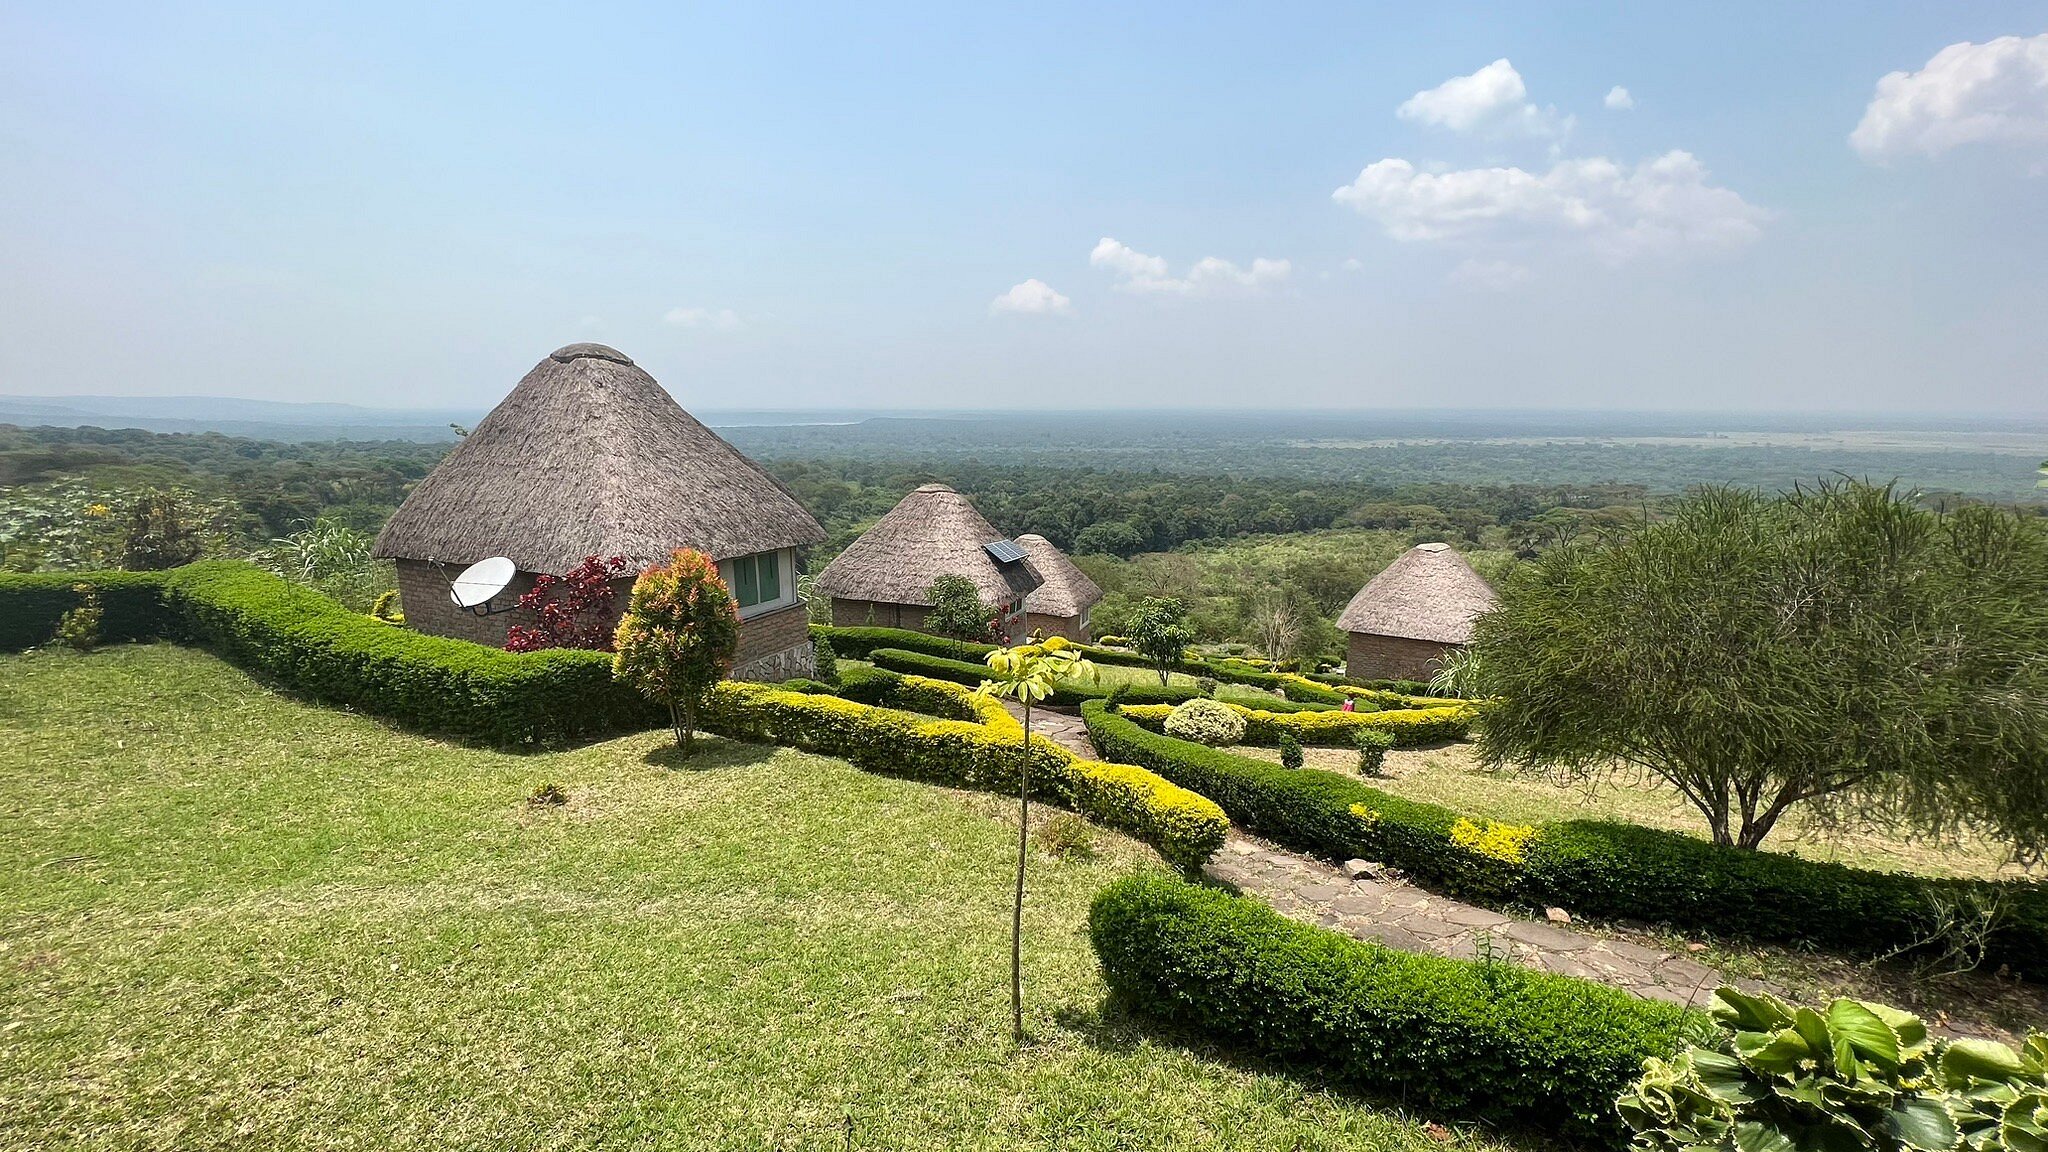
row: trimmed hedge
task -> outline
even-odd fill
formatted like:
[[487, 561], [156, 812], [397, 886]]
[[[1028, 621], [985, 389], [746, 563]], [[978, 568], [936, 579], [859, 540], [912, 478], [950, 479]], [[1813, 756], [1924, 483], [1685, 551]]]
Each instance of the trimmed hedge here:
[[904, 650], [952, 659], [979, 660], [998, 646], [992, 644], [961, 641], [912, 630], [880, 627], [840, 627], [812, 624], [810, 628], [811, 638], [827, 640], [839, 658], [864, 659], [876, 648]]
[[1623, 1133], [1612, 1101], [1638, 1077], [1646, 1057], [1670, 1057], [1705, 1021], [1678, 1006], [1643, 1000], [1603, 985], [1503, 964], [1453, 960], [1402, 952], [1296, 922], [1254, 901], [1156, 874], [1130, 877], [1102, 890], [1092, 904], [1088, 930], [1108, 984], [1125, 1004], [1265, 1057], [1301, 1064], [1356, 1087], [1391, 1094], [1446, 1114], [1618, 1143]]
[[[1423, 709], [1347, 712], [1329, 709], [1284, 712], [1224, 701], [1247, 719], [1243, 743], [1261, 746], [1277, 746], [1283, 734], [1293, 735], [1303, 745], [1331, 747], [1353, 747], [1357, 730], [1370, 728], [1387, 732], [1395, 738], [1395, 747], [1412, 747], [1465, 737], [1470, 724], [1470, 709], [1463, 705]], [[1153, 731], [1163, 731], [1170, 706], [1125, 704], [1122, 716]]]
[[[980, 698], [948, 683], [907, 675], [894, 683], [897, 704], [945, 696], [978, 713], [978, 720], [934, 719], [830, 696], [784, 691], [770, 685], [728, 681], [715, 688], [702, 719], [705, 729], [735, 738], [794, 746], [842, 758], [864, 769], [952, 786], [1014, 794], [1017, 788], [1021, 726], [997, 700]], [[1221, 846], [1230, 824], [1220, 807], [1208, 799], [1136, 766], [1080, 760], [1041, 735], [1032, 737], [1031, 774], [1036, 795], [1148, 842], [1176, 866], [1194, 872]]]
[[358, 709], [413, 729], [499, 747], [520, 747], [660, 726], [666, 713], [612, 675], [610, 654], [579, 650], [551, 650], [517, 655], [465, 641], [420, 634], [350, 611], [325, 596], [243, 563], [213, 560], [171, 571], [164, 581], [166, 601], [184, 633], [247, 668], [257, 670], [308, 696]]
[[2039, 882], [1947, 879], [1865, 870], [1781, 854], [1728, 849], [1687, 835], [1610, 822], [1582, 821], [1526, 826], [1472, 819], [1440, 806], [1401, 799], [1348, 777], [1312, 769], [1292, 769], [1157, 734], [1096, 702], [1082, 706], [1082, 716], [1099, 751], [1114, 760], [1138, 764], [1213, 799], [1240, 826], [1291, 847], [1338, 859], [1356, 856], [1385, 861], [1446, 892], [1487, 901], [1561, 905], [1581, 914], [1633, 919], [1758, 941], [1808, 943], [1865, 956], [1910, 947], [1924, 940], [1938, 904], [1967, 906], [1976, 901], [2002, 910], [2003, 919], [1987, 943], [1986, 963], [2036, 975], [2048, 969], [2048, 886]]
[[[985, 665], [903, 650], [883, 648], [870, 651], [867, 658], [878, 667], [893, 671], [948, 681], [970, 687], [976, 687], [987, 678], [989, 670]], [[1127, 687], [1122, 700], [1132, 703], [1178, 703], [1201, 696], [1196, 689], [1174, 686], [1139, 685]], [[1100, 700], [1109, 696], [1115, 687], [1104, 685], [1062, 684], [1046, 702], [1054, 705], [1075, 706], [1089, 700]]]
[[18, 651], [51, 643], [62, 615], [80, 602], [74, 586], [88, 584], [98, 592], [103, 614], [100, 629], [101, 643], [131, 642], [157, 638], [164, 632], [167, 620], [162, 594], [166, 572], [97, 571], [74, 573], [0, 573], [0, 652]]

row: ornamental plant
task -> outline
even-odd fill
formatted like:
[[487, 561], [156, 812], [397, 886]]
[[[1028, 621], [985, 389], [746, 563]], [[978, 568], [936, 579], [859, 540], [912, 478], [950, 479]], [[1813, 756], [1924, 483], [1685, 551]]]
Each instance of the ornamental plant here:
[[933, 604], [925, 620], [926, 629], [955, 640], [974, 643], [1000, 642], [1002, 638], [997, 610], [983, 602], [974, 583], [957, 573], [937, 577], [926, 590]]
[[54, 637], [56, 641], [81, 652], [90, 651], [100, 643], [103, 611], [98, 590], [89, 583], [73, 584], [72, 590], [78, 597], [77, 604], [63, 613], [59, 620]]
[[514, 625], [508, 628], [505, 649], [514, 652], [528, 652], [554, 648], [570, 648], [611, 651], [614, 646], [616, 583], [631, 574], [631, 563], [624, 555], [602, 558], [590, 554], [566, 574], [538, 574], [532, 588], [520, 596], [517, 606], [535, 613], [536, 626]]
[[1023, 722], [1019, 756], [1019, 818], [1012, 929], [1012, 978], [1013, 1042], [1023, 1044], [1021, 949], [1022, 918], [1028, 857], [1031, 726], [1034, 705], [1047, 699], [1064, 679], [1095, 679], [1095, 669], [1064, 637], [1051, 637], [1039, 644], [1027, 644], [988, 653], [986, 662], [992, 673], [976, 690], [977, 697], [1015, 699], [1022, 705]]
[[1130, 646], [1152, 664], [1163, 686], [1169, 684], [1172, 671], [1183, 663], [1186, 650], [1195, 640], [1194, 632], [1187, 622], [1188, 609], [1185, 602], [1177, 598], [1149, 597], [1141, 601], [1131, 618], [1128, 629]]
[[1279, 738], [1278, 745], [1282, 767], [1293, 769], [1304, 767], [1305, 755], [1299, 739], [1290, 732], [1283, 732]]
[[686, 757], [693, 751], [694, 731], [707, 694], [728, 672], [738, 641], [739, 619], [736, 601], [710, 558], [692, 549], [677, 549], [667, 563], [652, 566], [638, 576], [614, 636], [614, 674], [668, 708], [678, 747]]
[[1368, 777], [1379, 777], [1385, 774], [1384, 764], [1386, 755], [1397, 743], [1394, 733], [1381, 728], [1359, 727], [1352, 736], [1359, 753], [1359, 773]]
[[1195, 698], [1175, 706], [1165, 719], [1163, 727], [1167, 734], [1176, 738], [1210, 746], [1225, 746], [1240, 743], [1247, 727], [1244, 714], [1226, 703], [1206, 698]]
[[1843, 998], [1818, 1010], [1724, 987], [1715, 993], [1711, 1016], [1723, 1031], [1713, 1046], [1689, 1048], [1671, 1059], [1648, 1058], [1642, 1078], [1615, 1103], [1640, 1152], [2006, 1152], [2037, 1152], [2048, 1147], [2048, 1034], [2031, 1033], [2018, 1052], [2002, 1044], [1978, 1040], [1943, 1041], [1933, 1038], [1919, 1017], [1885, 1005]]

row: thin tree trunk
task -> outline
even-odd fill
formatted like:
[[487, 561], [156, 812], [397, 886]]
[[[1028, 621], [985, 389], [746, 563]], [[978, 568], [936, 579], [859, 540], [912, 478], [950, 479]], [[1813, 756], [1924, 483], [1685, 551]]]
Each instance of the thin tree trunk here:
[[676, 745], [679, 749], [684, 747], [684, 730], [678, 703], [672, 697], [668, 702], [672, 728], [675, 738]]
[[1030, 737], [1032, 709], [1028, 699], [1024, 704], [1024, 733], [1022, 747], [1023, 757], [1020, 770], [1020, 813], [1016, 878], [1013, 909], [1012, 969], [1013, 1040], [1020, 1047], [1024, 1040], [1022, 1013], [1021, 933], [1028, 850]]

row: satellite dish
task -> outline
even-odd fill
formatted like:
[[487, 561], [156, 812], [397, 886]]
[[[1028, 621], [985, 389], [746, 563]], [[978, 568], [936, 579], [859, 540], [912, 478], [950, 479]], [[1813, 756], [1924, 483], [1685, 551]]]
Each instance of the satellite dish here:
[[469, 566], [450, 583], [450, 598], [457, 607], [482, 615], [492, 614], [491, 601], [505, 590], [516, 573], [516, 565], [508, 558], [500, 556], [487, 558]]

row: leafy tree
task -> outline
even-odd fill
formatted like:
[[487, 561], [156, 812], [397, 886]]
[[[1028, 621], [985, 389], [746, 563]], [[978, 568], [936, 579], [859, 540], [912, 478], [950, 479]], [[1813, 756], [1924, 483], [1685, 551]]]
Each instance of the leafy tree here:
[[995, 609], [982, 601], [977, 587], [965, 577], [955, 574], [938, 576], [926, 591], [933, 603], [925, 622], [927, 630], [957, 640], [986, 643], [999, 638], [998, 615]]
[[1772, 498], [1733, 489], [1699, 489], [1663, 520], [1629, 531], [1568, 541], [1521, 567], [1501, 590], [1500, 605], [1476, 624], [1467, 687], [1492, 698], [1479, 719], [1480, 752], [1493, 765], [1522, 761], [1587, 778], [1633, 765], [1666, 779], [1705, 815], [1717, 843], [1755, 849], [1791, 807], [1809, 801], [1828, 813], [1892, 822], [1937, 835], [1969, 824], [2002, 837], [2022, 859], [2037, 859], [2048, 838], [2048, 610], [2048, 524], [1989, 506], [1932, 512], [1884, 487], [1844, 482]]
[[631, 591], [628, 606], [615, 632], [614, 673], [668, 708], [678, 747], [689, 756], [703, 699], [728, 670], [737, 645], [739, 624], [737, 604], [712, 560], [693, 549], [677, 549], [666, 564], [655, 565], [640, 574]]
[[197, 527], [188, 523], [177, 493], [165, 490], [150, 490], [142, 495], [130, 509], [128, 529], [122, 543], [123, 567], [130, 570], [147, 571], [168, 569], [190, 563], [199, 558], [202, 549], [201, 534]]
[[590, 554], [567, 574], [538, 574], [532, 588], [519, 597], [518, 606], [536, 613], [537, 626], [514, 625], [508, 628], [505, 646], [508, 651], [527, 652], [553, 648], [572, 648], [610, 652], [614, 644], [613, 606], [616, 598], [616, 584], [632, 571], [626, 556], [598, 557]]
[[1012, 968], [1013, 1040], [1019, 1044], [1023, 1043], [1021, 952], [1022, 915], [1028, 854], [1032, 706], [1049, 697], [1061, 681], [1076, 678], [1095, 679], [1095, 669], [1063, 637], [1053, 637], [1042, 642], [993, 651], [985, 659], [992, 672], [976, 691], [981, 695], [1018, 700], [1023, 710], [1023, 737], [1020, 745], [1018, 850], [1013, 908]]
[[1171, 672], [1182, 663], [1185, 651], [1196, 639], [1187, 622], [1187, 605], [1182, 599], [1167, 597], [1149, 597], [1141, 602], [1126, 626], [1131, 648], [1148, 658], [1153, 664], [1162, 685], [1169, 684]]

